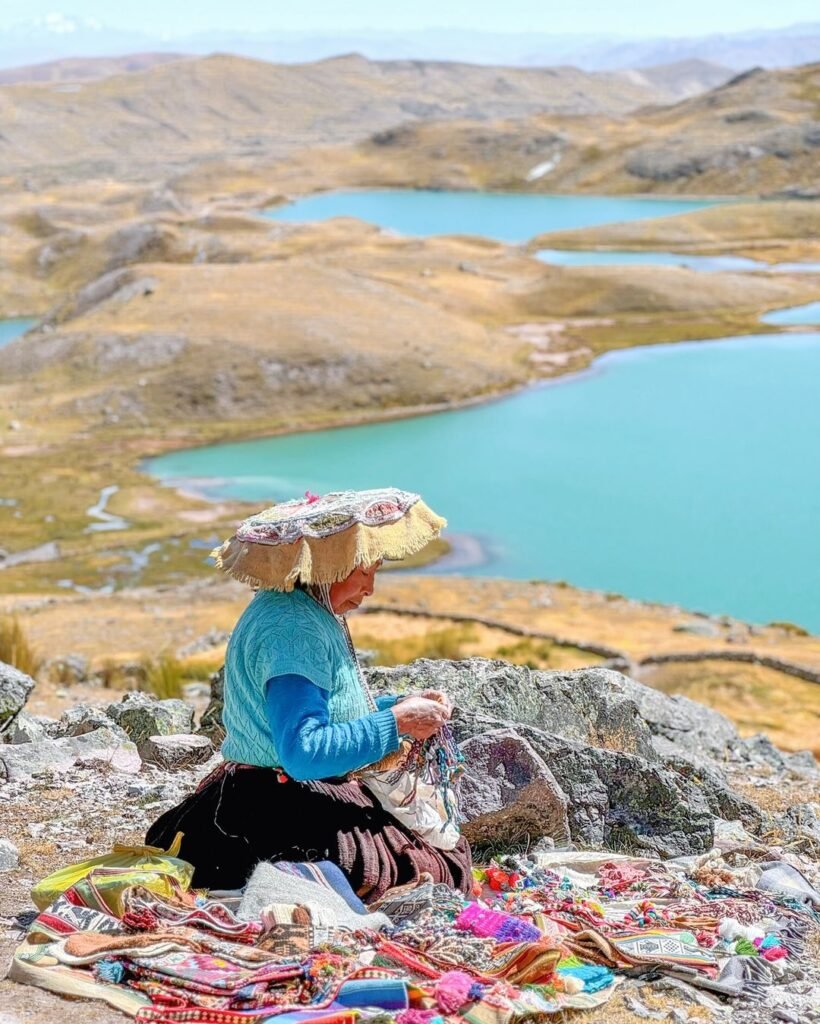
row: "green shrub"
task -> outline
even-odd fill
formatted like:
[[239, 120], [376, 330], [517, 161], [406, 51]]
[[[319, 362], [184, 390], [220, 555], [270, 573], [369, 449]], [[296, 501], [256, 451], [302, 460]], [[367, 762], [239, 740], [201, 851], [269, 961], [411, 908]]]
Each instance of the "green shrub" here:
[[787, 621], [774, 621], [769, 623], [769, 627], [779, 629], [791, 635], [803, 637], [810, 635], [809, 631], [797, 624]]

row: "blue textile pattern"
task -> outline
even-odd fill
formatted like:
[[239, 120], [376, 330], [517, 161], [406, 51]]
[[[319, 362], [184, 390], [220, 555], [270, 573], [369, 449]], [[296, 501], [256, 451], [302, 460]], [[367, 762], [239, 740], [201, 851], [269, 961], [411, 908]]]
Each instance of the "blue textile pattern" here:
[[280, 760], [279, 764], [290, 777], [298, 781], [338, 777], [381, 760], [387, 754], [397, 749], [399, 741], [396, 720], [388, 707], [352, 721], [331, 723], [328, 694], [303, 676], [285, 675], [276, 677], [267, 683], [266, 704], [268, 724]]
[[368, 715], [369, 708], [357, 671], [341, 629], [334, 616], [303, 591], [297, 589], [287, 593], [271, 590], [258, 591], [236, 624], [227, 648], [225, 664], [225, 700], [223, 719], [226, 735], [222, 745], [223, 756], [228, 760], [265, 767], [281, 767], [281, 761], [269, 724], [266, 703], [266, 684], [274, 677], [289, 675], [302, 676], [327, 695], [327, 715], [330, 724], [350, 722]]

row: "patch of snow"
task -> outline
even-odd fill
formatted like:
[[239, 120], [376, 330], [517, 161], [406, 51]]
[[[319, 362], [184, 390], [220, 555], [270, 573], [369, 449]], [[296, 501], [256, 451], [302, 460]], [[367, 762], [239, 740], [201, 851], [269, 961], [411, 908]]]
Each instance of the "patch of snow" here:
[[531, 182], [540, 179], [555, 169], [561, 159], [561, 154], [556, 154], [548, 159], [537, 164], [528, 171], [525, 180]]

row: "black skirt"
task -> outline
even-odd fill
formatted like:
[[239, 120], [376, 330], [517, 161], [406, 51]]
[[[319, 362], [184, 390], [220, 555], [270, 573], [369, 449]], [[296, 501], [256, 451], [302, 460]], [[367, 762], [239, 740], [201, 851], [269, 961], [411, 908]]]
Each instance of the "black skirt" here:
[[405, 828], [376, 802], [370, 793], [354, 781], [297, 782], [283, 777], [273, 769], [226, 763], [205, 779], [198, 789], [175, 807], [163, 814], [147, 831], [146, 844], [168, 849], [178, 831], [184, 834], [179, 856], [194, 865], [193, 886], [211, 889], [233, 889], [243, 887], [258, 862], [279, 860], [310, 861], [331, 860], [343, 870], [355, 892], [367, 903], [380, 899], [389, 888], [417, 881], [424, 872], [434, 879], [469, 894], [472, 883], [470, 848], [463, 837], [452, 852], [436, 849]]

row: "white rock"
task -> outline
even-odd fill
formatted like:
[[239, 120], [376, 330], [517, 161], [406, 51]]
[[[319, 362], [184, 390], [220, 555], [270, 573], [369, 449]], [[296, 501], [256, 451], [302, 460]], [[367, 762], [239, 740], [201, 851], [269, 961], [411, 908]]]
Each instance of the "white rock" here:
[[11, 841], [7, 839], [0, 839], [0, 872], [5, 872], [15, 869], [19, 863], [19, 853], [17, 849]]

